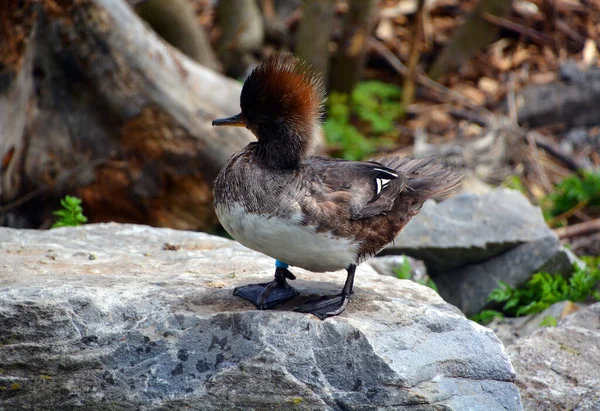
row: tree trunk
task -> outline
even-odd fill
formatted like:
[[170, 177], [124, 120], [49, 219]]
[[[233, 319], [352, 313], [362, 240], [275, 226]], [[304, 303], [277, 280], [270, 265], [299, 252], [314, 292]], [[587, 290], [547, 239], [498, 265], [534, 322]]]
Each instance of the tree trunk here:
[[219, 0], [217, 7], [217, 16], [221, 33], [219, 41], [218, 53], [219, 57], [224, 64], [227, 73], [233, 77], [239, 77], [244, 75], [253, 61], [252, 52], [259, 51], [263, 44], [264, 40], [264, 22], [256, 1], [257, 0]]
[[344, 19], [344, 30], [333, 67], [330, 81], [332, 90], [348, 93], [351, 92], [360, 79], [364, 68], [366, 53], [366, 47], [368, 38], [373, 30], [377, 2], [376, 0], [348, 0], [349, 5], [349, 9]]
[[136, 10], [139, 16], [143, 18], [161, 37], [188, 56], [205, 66], [211, 68], [216, 69], [220, 66], [213, 51], [207, 36], [203, 28], [198, 23], [195, 17], [193, 8], [187, 0], [146, 0], [136, 6]]
[[81, 196], [85, 213], [93, 221], [125, 221], [185, 229], [211, 230], [216, 224], [212, 203], [212, 181], [229, 156], [253, 139], [246, 130], [237, 128], [212, 128], [211, 119], [239, 112], [239, 84], [193, 62], [158, 38], [122, 0], [10, 1], [0, 9], [0, 153], [0, 224], [42, 228], [50, 224], [51, 210], [58, 208], [58, 199], [67, 193]]
[[461, 65], [472, 57], [477, 51], [493, 42], [496, 38], [498, 33], [498, 27], [485, 20], [485, 14], [490, 14], [499, 17], [505, 17], [510, 12], [512, 0], [479, 0], [479, 2], [464, 24], [459, 27], [448, 44], [436, 60], [429, 73], [431, 78], [436, 79], [445, 73], [449, 71], [458, 69]]
[[334, 0], [305, 0], [303, 8], [303, 16], [298, 31], [296, 43], [296, 54], [298, 56], [311, 64], [315, 70], [321, 73], [324, 82], [327, 82], [329, 67], [329, 48], [330, 36], [334, 15]]

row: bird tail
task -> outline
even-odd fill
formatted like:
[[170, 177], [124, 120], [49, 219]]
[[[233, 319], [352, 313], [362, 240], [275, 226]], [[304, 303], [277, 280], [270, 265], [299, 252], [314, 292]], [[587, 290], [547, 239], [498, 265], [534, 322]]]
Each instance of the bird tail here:
[[393, 157], [389, 157], [377, 160], [381, 164], [398, 172], [407, 179], [405, 189], [403, 194], [407, 196], [419, 198], [423, 202], [430, 198], [442, 198], [450, 194], [459, 186], [463, 176], [457, 171], [447, 168], [440, 164], [433, 164], [434, 157], [419, 158], [417, 159]]
[[420, 210], [427, 199], [432, 198], [440, 198], [446, 196], [458, 187], [463, 177], [460, 173], [433, 162], [433, 157], [415, 159], [394, 157], [389, 157], [378, 160], [381, 164], [398, 172], [405, 181], [404, 189], [396, 197], [391, 211], [387, 215], [388, 219], [392, 224], [391, 239], [395, 238], [406, 225]]

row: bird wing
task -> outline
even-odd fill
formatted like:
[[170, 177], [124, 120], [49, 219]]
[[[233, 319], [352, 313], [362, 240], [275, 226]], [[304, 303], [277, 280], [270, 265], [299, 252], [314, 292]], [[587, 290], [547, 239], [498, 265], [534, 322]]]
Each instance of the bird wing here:
[[315, 199], [325, 207], [333, 204], [349, 213], [350, 219], [356, 220], [385, 214], [392, 209], [395, 199], [406, 186], [408, 178], [403, 174], [393, 169], [400, 160], [394, 156], [379, 162], [373, 161], [358, 162], [318, 157], [313, 157], [306, 163], [310, 172], [308, 173], [311, 186], [310, 193], [311, 198]]

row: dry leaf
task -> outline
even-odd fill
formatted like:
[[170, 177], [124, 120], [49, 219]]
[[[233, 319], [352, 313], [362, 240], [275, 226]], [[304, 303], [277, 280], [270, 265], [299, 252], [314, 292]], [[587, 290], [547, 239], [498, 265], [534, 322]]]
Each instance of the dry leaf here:
[[498, 81], [489, 77], [483, 77], [479, 79], [478, 84], [478, 88], [480, 89], [484, 92], [489, 94], [495, 97], [498, 93], [500, 85]]
[[598, 58], [598, 52], [595, 41], [589, 38], [588, 38], [585, 43], [582, 53], [582, 61], [585, 68], [589, 67], [597, 62]]
[[394, 26], [390, 20], [391, 19], [381, 19], [381, 20], [376, 29], [375, 33], [377, 38], [383, 41], [391, 41], [394, 37]]

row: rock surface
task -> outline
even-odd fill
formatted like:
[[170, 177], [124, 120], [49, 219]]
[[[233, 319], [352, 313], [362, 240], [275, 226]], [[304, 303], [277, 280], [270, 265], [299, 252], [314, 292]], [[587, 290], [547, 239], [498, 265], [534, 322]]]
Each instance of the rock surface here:
[[514, 317], [496, 318], [486, 326], [493, 330], [496, 335], [503, 343], [506, 348], [520, 340], [530, 336], [539, 330], [553, 325], [543, 322], [549, 317], [553, 317], [557, 322], [579, 310], [586, 307], [584, 304], [567, 301], [562, 301], [552, 305], [542, 312], [519, 317]]
[[482, 194], [463, 193], [439, 203], [432, 201], [426, 202], [419, 214], [410, 221], [394, 242], [384, 249], [386, 254], [407, 254], [426, 263], [429, 273], [433, 275], [470, 264], [483, 261], [521, 244], [540, 240], [548, 237], [557, 238], [546, 224], [539, 208], [532, 205], [527, 198], [517, 191], [501, 188]]
[[600, 302], [593, 305], [569, 315], [555, 327], [543, 329], [534, 333], [530, 338], [521, 339], [507, 349], [518, 376], [517, 384], [520, 388], [525, 410], [600, 410], [600, 348], [598, 344], [600, 340]]
[[[357, 272], [356, 291], [345, 314], [322, 322], [311, 316], [287, 311], [256, 312], [250, 304], [231, 295], [233, 286], [271, 279], [274, 261], [228, 240], [203, 234], [129, 225], [107, 224], [39, 231], [0, 229], [0, 410], [169, 410], [176, 409], [209, 410], [281, 409], [340, 410], [408, 409], [413, 410], [515, 410], [522, 409], [513, 370], [501, 344], [492, 331], [471, 322], [431, 290], [417, 284], [378, 275], [365, 264]], [[297, 289], [305, 294], [338, 292], [344, 280], [343, 273], [314, 274], [295, 268]]]

